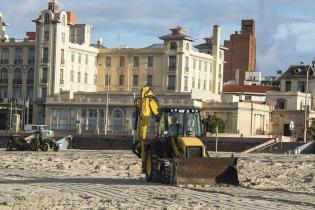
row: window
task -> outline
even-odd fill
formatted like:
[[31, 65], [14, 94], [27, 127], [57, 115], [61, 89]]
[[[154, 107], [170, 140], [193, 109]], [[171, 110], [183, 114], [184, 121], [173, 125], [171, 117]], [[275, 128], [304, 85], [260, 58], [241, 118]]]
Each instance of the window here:
[[15, 64], [18, 64], [19, 65], [23, 63], [23, 48], [16, 48], [15, 51]]
[[97, 116], [97, 110], [89, 110], [89, 117], [92, 117], [96, 118]]
[[184, 79], [184, 91], [188, 91], [188, 76], [185, 76]]
[[28, 63], [31, 64], [35, 64], [35, 48], [29, 48], [29, 58]]
[[210, 73], [212, 73], [212, 63], [210, 63]]
[[65, 44], [65, 34], [66, 33], [62, 32], [62, 43]]
[[218, 93], [221, 94], [221, 82], [218, 82]]
[[185, 58], [185, 68], [188, 69], [189, 67], [189, 57], [187, 55]]
[[73, 63], [75, 60], [75, 53], [73, 52], [71, 52], [71, 62]]
[[97, 68], [98, 64], [98, 61], [97, 56], [94, 56], [94, 64]]
[[73, 82], [74, 80], [74, 72], [75, 71], [71, 70], [70, 75], [70, 81]]
[[196, 69], [196, 59], [194, 57], [193, 62], [193, 69]]
[[298, 91], [303, 92], [305, 92], [305, 81], [298, 81]]
[[41, 97], [42, 99], [46, 99], [47, 93], [47, 88], [42, 88], [41, 93]]
[[208, 62], [205, 62], [204, 70], [206, 73], [208, 66]]
[[119, 86], [124, 86], [124, 75], [120, 75], [119, 78]]
[[30, 68], [27, 75], [27, 82], [28, 84], [33, 83], [34, 83], [34, 69], [32, 68]]
[[200, 89], [201, 85], [201, 80], [202, 79], [198, 78], [198, 89]]
[[97, 85], [97, 76], [98, 75], [94, 74], [94, 85]]
[[105, 78], [105, 84], [106, 86], [110, 85], [111, 78], [110, 75], [106, 75]]
[[9, 97], [8, 96], [8, 91], [7, 87], [0, 87], [0, 99], [5, 98]]
[[66, 26], [66, 16], [64, 14], [62, 17], [62, 22], [63, 26]]
[[13, 90], [14, 98], [17, 99], [21, 98], [21, 87], [19, 87], [15, 86]]
[[64, 50], [65, 49], [61, 49], [61, 64], [64, 65], [65, 63]]
[[199, 64], [199, 70], [203, 69], [202, 68], [202, 61], [200, 59]]
[[220, 63], [219, 65], [219, 71], [218, 78], [222, 78], [222, 67]]
[[209, 82], [209, 91], [213, 90], [212, 89], [212, 85], [210, 80]]
[[119, 67], [121, 68], [125, 67], [125, 57], [124, 56], [120, 56], [120, 63]]
[[192, 80], [192, 87], [194, 90], [195, 86], [195, 77], [193, 77]]
[[286, 81], [285, 84], [285, 90], [286, 92], [291, 91], [291, 81]]
[[62, 69], [60, 69], [60, 84], [64, 84], [64, 70]]
[[220, 49], [219, 54], [219, 58], [222, 59], [223, 55], [222, 51]]
[[105, 64], [107, 68], [110, 68], [111, 66], [111, 57], [107, 56], [106, 59], [106, 64]]
[[43, 83], [47, 83], [48, 69], [47, 68], [43, 68], [42, 70], [41, 79], [42, 84]]
[[78, 56], [78, 63], [81, 64], [81, 53], [79, 53]]
[[9, 48], [3, 48], [2, 51], [2, 55], [1, 64], [9, 64]]
[[89, 74], [85, 73], [84, 78], [84, 83], [86, 83], [87, 85], [88, 81], [88, 75]]
[[147, 78], [147, 85], [152, 86], [152, 75], [148, 75]]
[[0, 74], [0, 79], [3, 80], [8, 80], [8, 70], [4, 68], [2, 68]]
[[136, 87], [138, 86], [138, 75], [133, 75], [133, 86]]
[[168, 78], [168, 90], [175, 90], [176, 80], [176, 76], [174, 75], [169, 75]]
[[77, 82], [80, 83], [81, 81], [81, 72], [78, 72], [77, 77]]
[[206, 80], [204, 80], [203, 87], [204, 92], [206, 89]]
[[33, 87], [27, 87], [27, 98], [30, 100], [34, 99], [33, 98], [33, 89], [34, 91]]
[[277, 107], [276, 105], [277, 109], [286, 109], [286, 100], [284, 99], [277, 99]]
[[148, 56], [148, 62], [147, 66], [148, 68], [152, 68], [153, 66], [153, 56]]
[[44, 35], [43, 40], [45, 42], [49, 41], [49, 31], [44, 31]]
[[85, 55], [85, 64], [88, 65], [89, 61], [88, 63], [89, 57], [88, 55]]
[[20, 68], [16, 68], [18, 69], [15, 69], [14, 74], [14, 80], [22, 80], [22, 70]]
[[170, 43], [170, 49], [173, 50], [177, 50], [177, 43], [173, 41], [173, 42]]
[[46, 48], [43, 48], [43, 55], [42, 62], [44, 63], [48, 63], [49, 59], [48, 58], [48, 48], [44, 47]]
[[137, 68], [138, 66], [139, 68], [139, 56], [134, 56], [133, 63], [133, 67]]
[[189, 51], [190, 47], [189, 43], [186, 43], [186, 50]]
[[252, 100], [252, 96], [248, 95], [245, 95], [245, 100], [247, 101], [251, 101]]
[[169, 69], [172, 70], [176, 70], [176, 56], [169, 56]]
[[44, 16], [44, 24], [49, 24], [50, 22], [50, 17], [48, 13], [47, 12]]

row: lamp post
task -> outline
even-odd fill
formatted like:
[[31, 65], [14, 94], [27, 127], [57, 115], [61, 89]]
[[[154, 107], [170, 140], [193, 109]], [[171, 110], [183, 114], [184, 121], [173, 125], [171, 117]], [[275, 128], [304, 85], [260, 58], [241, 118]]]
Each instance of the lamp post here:
[[110, 83], [109, 85], [110, 82], [108, 73], [108, 69], [105, 69], [107, 68], [103, 65], [101, 64], [97, 64], [102, 67], [103, 67], [106, 72], [105, 78], [106, 80], [106, 86], [107, 84], [106, 91], [106, 103], [105, 118], [105, 124], [104, 128], [105, 126], [104, 134], [107, 135], [108, 121], [108, 111], [109, 95], [109, 87]]
[[[308, 65], [306, 73], [306, 84], [305, 91], [304, 108], [304, 139], [303, 137], [304, 143], [306, 143], [307, 137], [307, 114], [308, 110], [307, 103], [308, 105], [307, 100], [308, 96], [309, 76], [309, 70], [312, 69], [313, 69], [314, 65], [315, 59]], [[303, 64], [303, 62], [300, 63]]]

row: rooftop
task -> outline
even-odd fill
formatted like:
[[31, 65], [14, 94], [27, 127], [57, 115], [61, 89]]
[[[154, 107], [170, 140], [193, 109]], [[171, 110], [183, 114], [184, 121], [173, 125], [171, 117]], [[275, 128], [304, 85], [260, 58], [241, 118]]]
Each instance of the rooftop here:
[[[306, 77], [306, 73], [308, 68], [308, 65], [291, 65], [286, 72], [282, 74], [280, 78], [299, 78], [303, 77], [302, 78]], [[314, 70], [310, 69], [310, 75], [313, 75], [313, 71]]]
[[266, 86], [262, 86], [252, 85], [254, 86], [248, 85], [224, 85], [223, 90], [222, 92], [225, 93], [245, 93], [243, 92], [250, 93], [265, 93], [268, 91], [279, 91], [279, 88], [275, 87]]

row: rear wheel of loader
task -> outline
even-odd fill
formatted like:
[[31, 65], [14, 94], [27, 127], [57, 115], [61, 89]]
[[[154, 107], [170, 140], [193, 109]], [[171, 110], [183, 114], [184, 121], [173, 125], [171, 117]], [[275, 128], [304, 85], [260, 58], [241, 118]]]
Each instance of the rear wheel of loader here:
[[161, 182], [165, 184], [175, 184], [176, 181], [175, 180], [176, 173], [175, 169], [174, 164], [167, 160], [162, 160], [161, 163]]
[[160, 180], [159, 172], [158, 171], [158, 167], [159, 161], [157, 157], [150, 151], [147, 153], [146, 164], [146, 171], [145, 169], [146, 180], [150, 182], [159, 182]]
[[48, 143], [44, 143], [42, 147], [42, 150], [46, 152], [48, 151], [50, 147]]

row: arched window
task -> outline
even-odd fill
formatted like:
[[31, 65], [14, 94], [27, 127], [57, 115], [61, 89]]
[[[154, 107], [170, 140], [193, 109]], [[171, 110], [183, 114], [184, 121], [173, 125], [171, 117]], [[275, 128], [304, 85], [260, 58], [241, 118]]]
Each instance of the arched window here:
[[50, 17], [48, 13], [47, 12], [44, 16], [44, 24], [49, 24], [50, 22]]
[[30, 68], [27, 75], [27, 81], [29, 82], [34, 81], [34, 69], [32, 68]]
[[191, 48], [190, 47], [189, 43], [186, 43], [186, 49], [187, 51]]
[[175, 43], [174, 41], [170, 43], [170, 49], [173, 50], [177, 50], [177, 46], [178, 48], [176, 41]]
[[66, 18], [64, 14], [62, 17], [62, 22], [63, 26], [66, 26]]
[[18, 69], [15, 69], [14, 75], [14, 79], [17, 80], [21, 80], [22, 78], [22, 70], [20, 68], [16, 68]]
[[2, 68], [0, 74], [0, 79], [3, 80], [7, 80], [8, 78], [8, 70], [4, 68]]
[[286, 104], [287, 104], [285, 99], [277, 99], [277, 107], [276, 105], [277, 109], [286, 109]]
[[123, 114], [121, 110], [117, 110], [114, 112], [113, 125], [113, 133], [119, 133], [123, 132], [124, 128], [123, 121]]

